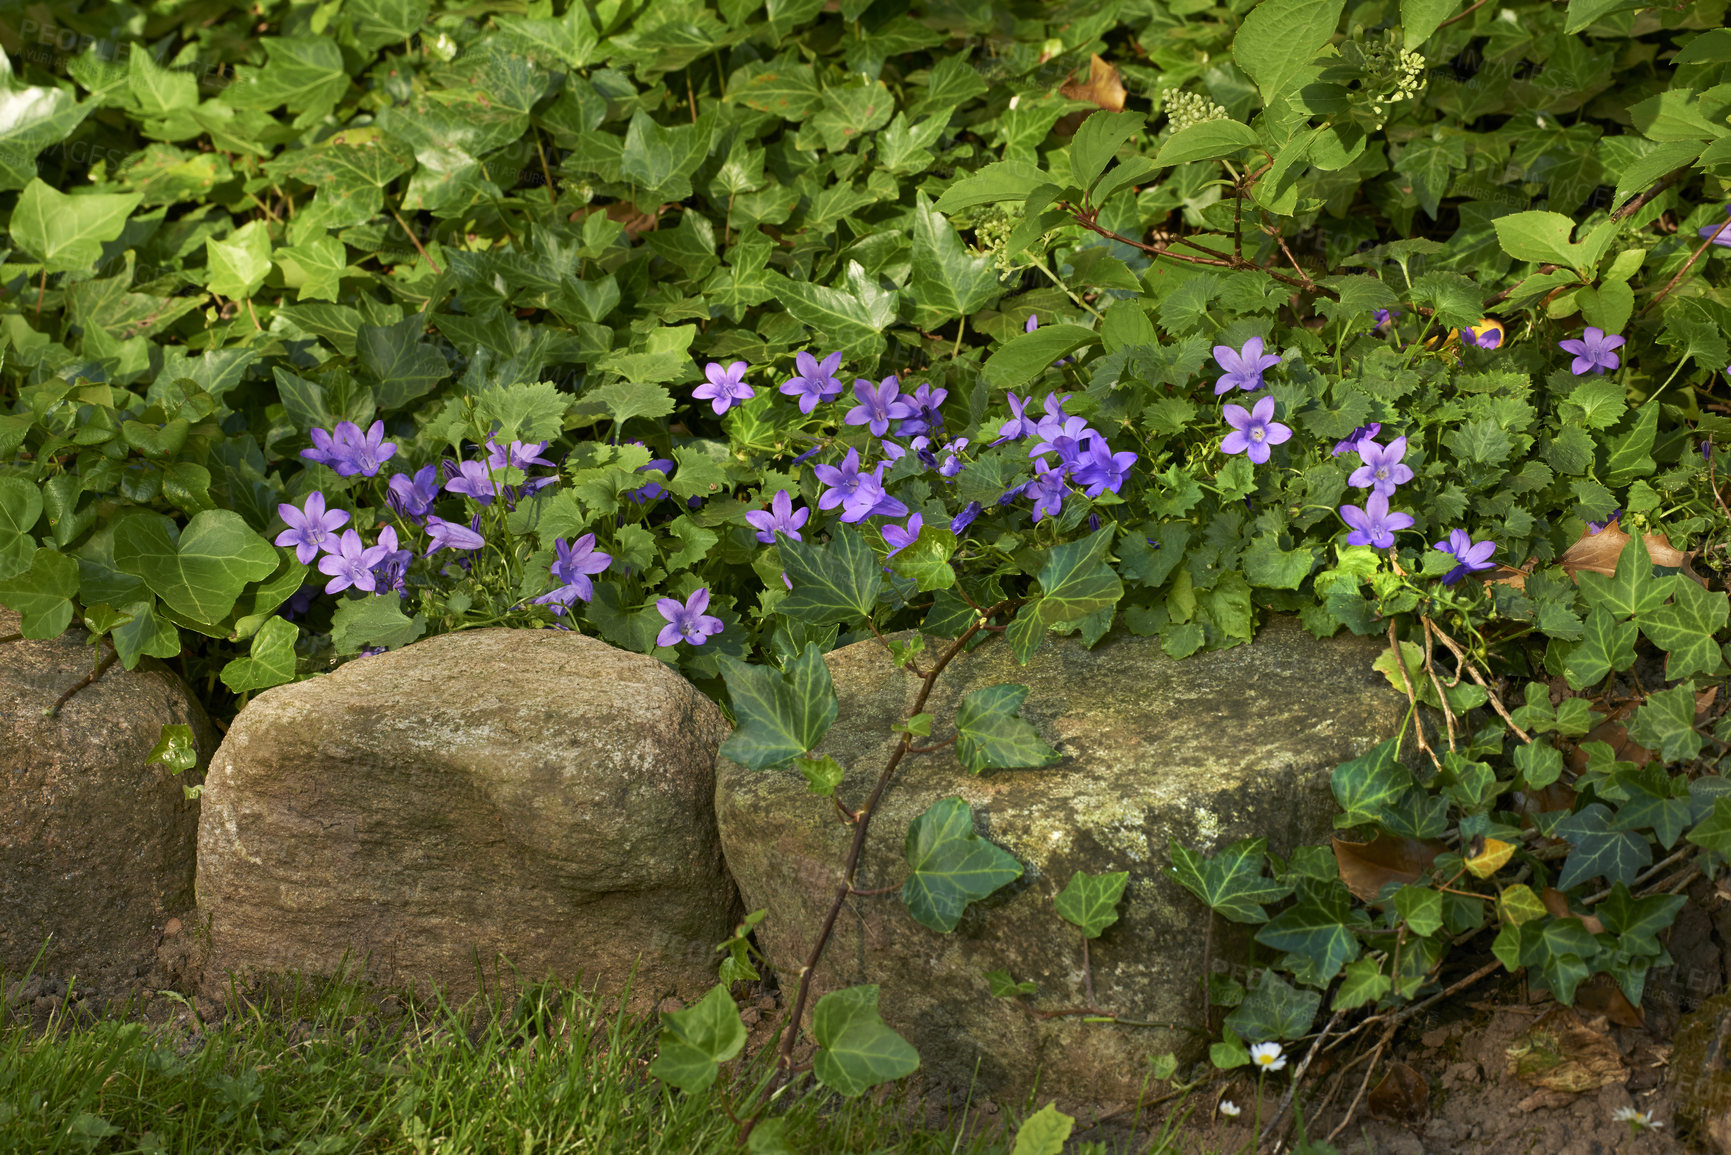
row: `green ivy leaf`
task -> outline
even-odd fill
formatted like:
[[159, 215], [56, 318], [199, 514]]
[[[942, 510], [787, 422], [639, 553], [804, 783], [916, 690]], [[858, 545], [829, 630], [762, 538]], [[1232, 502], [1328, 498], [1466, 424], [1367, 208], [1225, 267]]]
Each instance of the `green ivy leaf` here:
[[829, 672], [818, 646], [808, 642], [800, 656], [787, 663], [782, 672], [765, 666], [749, 665], [724, 654], [718, 658], [738, 723], [733, 733], [722, 743], [721, 754], [755, 771], [782, 766], [814, 749], [834, 721], [840, 708]]
[[738, 1054], [746, 1042], [747, 1032], [726, 985], [717, 985], [699, 1002], [683, 1011], [662, 1013], [657, 1059], [649, 1066], [649, 1073], [664, 1082], [690, 1093], [704, 1091], [714, 1082], [719, 1072], [719, 1065]]
[[1272, 880], [1263, 874], [1266, 838], [1244, 838], [1207, 859], [1169, 839], [1169, 848], [1172, 864], [1164, 871], [1214, 911], [1236, 922], [1257, 924], [1269, 921], [1262, 905], [1281, 900], [1292, 893], [1292, 887]]
[[1331, 777], [1333, 791], [1344, 812], [1333, 820], [1337, 829], [1379, 820], [1385, 808], [1393, 805], [1412, 784], [1411, 774], [1396, 758], [1397, 742], [1391, 738], [1364, 754], [1337, 767]]
[[832, 796], [835, 789], [845, 777], [845, 769], [832, 757], [826, 755], [818, 757], [803, 757], [795, 760], [795, 766], [806, 779], [808, 792], [818, 796]]
[[22, 620], [20, 629], [24, 637], [34, 639], [53, 638], [62, 634], [72, 620], [74, 609], [71, 599], [78, 593], [80, 573], [77, 563], [48, 546], [36, 550], [27, 569], [0, 581], [0, 603], [20, 613]]
[[1679, 762], [1693, 760], [1700, 752], [1705, 740], [1695, 728], [1696, 698], [1693, 685], [1685, 684], [1664, 691], [1650, 693], [1645, 701], [1637, 710], [1628, 732], [1630, 738], [1648, 748], [1657, 750], [1665, 762]]
[[1321, 1001], [1321, 992], [1298, 990], [1270, 970], [1264, 969], [1247, 993], [1244, 1002], [1226, 1017], [1225, 1024], [1243, 1040], [1250, 1043], [1301, 1038], [1310, 1029]]
[[1124, 892], [1130, 872], [1110, 872], [1092, 876], [1084, 871], [1077, 871], [1066, 886], [1055, 898], [1055, 906], [1059, 916], [1080, 928], [1086, 938], [1096, 938], [1119, 918], [1116, 908]]
[[1659, 408], [1657, 404], [1649, 403], [1637, 411], [1634, 423], [1628, 432], [1615, 440], [1610, 447], [1602, 477], [1605, 484], [1614, 488], [1624, 488], [1636, 478], [1651, 475], [1656, 467], [1652, 454], [1657, 432]]
[[1265, 0], [1246, 16], [1230, 47], [1234, 61], [1255, 83], [1268, 104], [1312, 71], [1311, 62], [1332, 38], [1341, 16], [1345, 0]]
[[914, 306], [914, 322], [922, 328], [933, 329], [950, 320], [971, 315], [1003, 293], [990, 254], [974, 254], [965, 247], [950, 222], [933, 208], [925, 195], [916, 191], [912, 228], [912, 261], [909, 293]]
[[29, 568], [38, 544], [29, 533], [42, 513], [43, 503], [41, 492], [36, 485], [17, 477], [0, 477], [0, 579], [10, 578]]
[[1367, 958], [1351, 963], [1344, 968], [1340, 985], [1336, 989], [1332, 1003], [1334, 1011], [1350, 1010], [1376, 1001], [1387, 995], [1392, 987], [1392, 980], [1382, 972], [1380, 963], [1375, 959]]
[[1686, 840], [1710, 851], [1724, 859], [1731, 860], [1731, 795], [1721, 795], [1713, 799], [1711, 812], [1687, 834]]
[[[397, 409], [424, 396], [450, 372], [443, 355], [432, 345], [422, 340], [426, 316], [417, 312], [398, 322], [386, 325], [362, 325], [357, 332], [356, 347], [358, 363], [374, 380], [374, 395], [380, 410]], [[546, 384], [545, 391], [533, 394], [515, 394], [509, 399], [488, 400], [484, 395], [481, 403], [493, 407], [534, 405], [526, 396], [544, 401], [552, 386]], [[561, 428], [554, 424], [552, 434], [556, 437]]]
[[272, 617], [252, 636], [249, 656], [236, 658], [227, 663], [221, 671], [222, 682], [233, 692], [238, 694], [283, 684], [294, 680], [296, 672], [295, 643], [299, 635], [299, 628], [282, 617]]
[[197, 623], [214, 624], [226, 619], [246, 584], [270, 576], [278, 567], [277, 551], [248, 526], [240, 514], [227, 510], [207, 510], [194, 515], [179, 532], [168, 518], [157, 516], [128, 517], [119, 522], [114, 529], [114, 559], [119, 570], [141, 577], [147, 586], [170, 609]]
[[1031, 981], [1015, 981], [1006, 968], [999, 968], [984, 974], [993, 998], [1011, 998], [1035, 993], [1037, 986]]
[[777, 607], [784, 616], [816, 624], [839, 623], [851, 624], [872, 616], [883, 584], [878, 561], [857, 530], [845, 524], [837, 527], [828, 543], [796, 541], [784, 534], [777, 533], [780, 555], [794, 590]]
[[1049, 627], [1065, 623], [1078, 623], [1093, 614], [1109, 611], [1123, 597], [1124, 587], [1116, 572], [1104, 560], [1110, 548], [1114, 533], [1113, 527], [1105, 526], [1087, 537], [1059, 545], [1050, 549], [1039, 575], [1041, 595], [1034, 607], [1042, 623]]
[[977, 774], [989, 769], [1037, 768], [1052, 765], [1061, 760], [1061, 755], [1040, 737], [1034, 726], [1017, 714], [1029, 691], [1027, 685], [1001, 684], [974, 691], [964, 696], [957, 710], [957, 754], [964, 767]]
[[855, 1098], [869, 1088], [910, 1075], [919, 1065], [919, 1054], [906, 1040], [882, 1022], [878, 1009], [879, 986], [861, 985], [831, 992], [819, 1000], [813, 1015], [813, 1033], [820, 1049], [813, 1057], [813, 1071], [820, 1083], [847, 1098]]
[[[1581, 690], [1597, 684], [1612, 672], [1627, 669], [1635, 663], [1636, 626], [1633, 621], [1618, 622], [1611, 612], [1601, 605], [1593, 609], [1586, 622], [1582, 641], [1567, 645], [1564, 651], [1564, 671], [1567, 682], [1572, 689]], [[1601, 576], [1581, 571], [1580, 576]]]
[[158, 739], [144, 759], [147, 764], [160, 764], [177, 774], [195, 767], [197, 763], [197, 751], [191, 726], [183, 724], [163, 724]]
[[1557, 882], [1557, 889], [1566, 891], [1591, 878], [1602, 876], [1610, 882], [1631, 882], [1638, 873], [1652, 862], [1651, 850], [1645, 838], [1612, 825], [1612, 812], [1605, 804], [1595, 802], [1558, 822], [1552, 834], [1571, 842], [1572, 848]]
[[1413, 932], [1421, 937], [1430, 937], [1443, 927], [1442, 894], [1429, 887], [1409, 884], [1403, 886], [1395, 893], [1394, 900], [1395, 909]]
[[265, 222], [255, 219], [222, 240], [211, 238], [206, 240], [206, 256], [209, 273], [205, 284], [209, 291], [224, 297], [239, 300], [247, 300], [261, 287], [270, 269], [272, 249], [268, 228]]
[[142, 201], [141, 194], [63, 194], [39, 179], [32, 179], [17, 199], [10, 218], [9, 232], [18, 247], [45, 266], [47, 273], [85, 272], [100, 261], [103, 244], [119, 239], [131, 213]]
[[955, 535], [947, 526], [938, 522], [922, 523], [918, 537], [889, 559], [890, 569], [898, 575], [913, 580], [921, 593], [952, 588], [957, 580], [949, 561], [955, 552], [957, 541]]
[[1731, 608], [1725, 593], [1708, 591], [1696, 582], [1684, 580], [1676, 586], [1674, 601], [1644, 614], [1637, 619], [1643, 635], [1667, 652], [1666, 676], [1669, 681], [1679, 681], [1697, 674], [1714, 677], [1723, 665], [1720, 646], [1715, 636], [1726, 627]]
[[946, 933], [954, 930], [969, 903], [985, 898], [1022, 875], [1023, 867], [1013, 856], [977, 836], [973, 829], [973, 811], [965, 801], [955, 797], [938, 800], [910, 824], [906, 838], [906, 858], [913, 871], [900, 892], [903, 901], [913, 918], [931, 929]]
[[1313, 902], [1303, 901], [1278, 914], [1256, 932], [1256, 941], [1272, 948], [1301, 955], [1310, 961], [1318, 980], [1325, 982], [1333, 979], [1345, 964], [1357, 958], [1360, 952], [1359, 938], [1342, 921], [1344, 911], [1333, 911]]

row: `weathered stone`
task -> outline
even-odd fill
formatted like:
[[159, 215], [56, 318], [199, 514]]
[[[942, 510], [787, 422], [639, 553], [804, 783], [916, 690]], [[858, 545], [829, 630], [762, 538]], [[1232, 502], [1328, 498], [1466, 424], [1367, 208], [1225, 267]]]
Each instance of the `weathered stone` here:
[[[1397, 732], [1408, 704], [1371, 666], [1382, 642], [1346, 636], [1318, 642], [1290, 618], [1273, 618], [1249, 645], [1172, 662], [1153, 639], [1113, 636], [1090, 652], [1073, 639], [1048, 643], [1022, 668], [1003, 645], [991, 644], [956, 660], [940, 679], [925, 709], [935, 715], [934, 740], [948, 736], [961, 695], [1000, 682], [1031, 686], [1022, 713], [1064, 757], [1048, 769], [966, 773], [951, 748], [905, 760], [872, 821], [858, 889], [877, 889], [906, 879], [903, 838], [911, 821], [941, 797], [960, 796], [974, 808], [977, 831], [1024, 863], [1024, 878], [968, 909], [955, 933], [942, 935], [913, 922], [896, 894], [850, 899], [817, 974], [817, 993], [861, 983], [881, 984], [884, 1018], [919, 1048], [925, 1072], [947, 1082], [976, 1085], [995, 1094], [1021, 1095], [1039, 1079], [1040, 1094], [1097, 1102], [1130, 1100], [1143, 1084], [1147, 1057], [1171, 1050], [1194, 1056], [1205, 1042], [1199, 1033], [1037, 1018], [1015, 1002], [991, 998], [984, 974], [1000, 967], [1039, 986], [1030, 1006], [1046, 1012], [1084, 1005], [1081, 938], [1054, 910], [1052, 898], [1078, 872], [1130, 871], [1118, 922], [1090, 945], [1096, 1000], [1123, 1018], [1201, 1028], [1205, 908], [1160, 870], [1169, 863], [1168, 838], [1207, 852], [1249, 835], [1266, 836], [1277, 854], [1327, 839], [1336, 809], [1329, 782], [1333, 768]], [[757, 939], [790, 992], [830, 903], [852, 831], [796, 771], [753, 772], [723, 759], [717, 774], [717, 814], [728, 862], [748, 909], [767, 908]], [[920, 679], [894, 666], [880, 644], [869, 640], [835, 651], [827, 657], [840, 700], [839, 718], [820, 748], [848, 769], [837, 798], [859, 807], [894, 746], [890, 727], [910, 710]], [[1221, 919], [1213, 940], [1215, 961], [1230, 953], [1233, 926]]]
[[1702, 1142], [1703, 1149], [1731, 1155], [1731, 993], [1722, 993], [1706, 1000], [1697, 1009], [1682, 1017], [1675, 1034], [1671, 1056], [1669, 1081], [1676, 1090], [1675, 1119], [1680, 1136]]
[[[45, 714], [63, 694], [88, 676], [112, 648], [89, 646], [84, 631], [77, 628], [57, 638], [0, 643], [0, 968], [19, 978], [52, 935], [36, 973], [61, 978], [77, 974], [79, 987], [119, 995], [152, 961], [159, 925], [192, 905], [199, 803], [186, 798], [183, 786], [197, 784], [216, 740], [210, 723], [179, 677], [154, 660], [145, 659], [131, 672], [115, 664], [69, 699], [55, 717]], [[177, 775], [146, 758], [167, 724], [190, 725], [200, 760], [196, 768]], [[19, 615], [0, 608], [0, 638], [19, 632]]]
[[481, 982], [514, 981], [502, 954], [527, 983], [552, 975], [617, 993], [641, 956], [632, 989], [642, 1000], [699, 994], [715, 982], [715, 944], [728, 936], [738, 916], [737, 895], [723, 865], [712, 810], [714, 756], [727, 727], [719, 710], [665, 665], [571, 632], [494, 629], [450, 634], [351, 662], [329, 675], [265, 691], [241, 710], [211, 764], [199, 833], [198, 903], [211, 939], [203, 976], [207, 992], [222, 991], [225, 972], [333, 974], [348, 950], [350, 977], [441, 986], [451, 998], [467, 998]]

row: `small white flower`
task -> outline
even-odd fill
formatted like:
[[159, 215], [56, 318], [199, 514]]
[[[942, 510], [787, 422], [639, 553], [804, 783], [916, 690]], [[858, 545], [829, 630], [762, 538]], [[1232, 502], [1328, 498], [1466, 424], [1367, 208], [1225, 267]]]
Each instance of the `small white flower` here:
[[1020, 93], [1011, 96], [1008, 106], [1009, 110], [1015, 110], [1018, 106], [1020, 98]]
[[1242, 1109], [1230, 1100], [1224, 1100], [1219, 1103], [1218, 1108], [1221, 1115], [1234, 1118], [1240, 1116]]
[[1279, 1071], [1285, 1067], [1287, 1061], [1278, 1042], [1266, 1042], [1253, 1045], [1250, 1049], [1250, 1056], [1254, 1064], [1267, 1071]]
[[1630, 1107], [1617, 1108], [1613, 1113], [1613, 1121], [1627, 1123], [1632, 1130], [1648, 1129], [1657, 1130], [1663, 1127], [1662, 1123], [1652, 1121], [1652, 1111], [1639, 1112]]

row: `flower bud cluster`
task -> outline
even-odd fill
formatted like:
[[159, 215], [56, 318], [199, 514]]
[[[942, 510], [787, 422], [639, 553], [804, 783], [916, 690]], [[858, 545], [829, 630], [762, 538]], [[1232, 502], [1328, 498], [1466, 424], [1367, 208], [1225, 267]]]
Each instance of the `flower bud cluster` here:
[[1402, 53], [1399, 59], [1394, 91], [1372, 101], [1372, 111], [1382, 113], [1387, 106], [1405, 100], [1413, 99], [1422, 85], [1422, 75], [1427, 62], [1421, 53], [1407, 51]]
[[1229, 119], [1229, 112], [1207, 97], [1181, 90], [1174, 89], [1163, 92], [1164, 101], [1171, 129], [1175, 134], [1197, 124], [1218, 120]]

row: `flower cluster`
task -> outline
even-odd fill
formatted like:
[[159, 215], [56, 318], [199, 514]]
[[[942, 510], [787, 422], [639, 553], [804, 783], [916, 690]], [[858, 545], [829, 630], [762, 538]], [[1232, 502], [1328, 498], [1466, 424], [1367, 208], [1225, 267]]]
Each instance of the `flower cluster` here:
[[1174, 134], [1200, 123], [1231, 118], [1230, 114], [1222, 107], [1207, 97], [1177, 89], [1170, 89], [1163, 93], [1169, 124]]
[[[1224, 404], [1222, 414], [1232, 430], [1222, 441], [1221, 450], [1228, 454], [1244, 453], [1251, 462], [1261, 465], [1269, 460], [1272, 446], [1284, 443], [1293, 435], [1290, 427], [1275, 421], [1275, 402], [1272, 396], [1264, 396], [1249, 410], [1237, 404]], [[1263, 372], [1281, 362], [1278, 354], [1265, 353], [1262, 337], [1252, 337], [1237, 351], [1226, 345], [1214, 346], [1213, 353], [1215, 361], [1225, 372], [1216, 382], [1215, 393], [1221, 395], [1235, 388], [1251, 392], [1264, 387]]]

